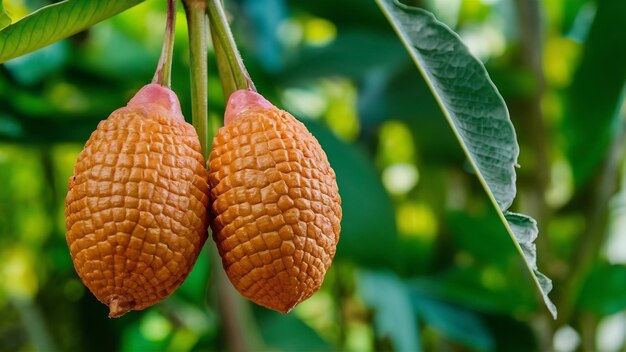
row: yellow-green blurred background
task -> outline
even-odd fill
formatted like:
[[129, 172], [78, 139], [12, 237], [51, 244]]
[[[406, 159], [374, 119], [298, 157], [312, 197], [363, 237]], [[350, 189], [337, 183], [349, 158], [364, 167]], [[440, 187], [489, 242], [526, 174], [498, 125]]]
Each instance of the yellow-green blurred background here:
[[[208, 351], [228, 349], [237, 340], [256, 350], [285, 351], [522, 351], [571, 350], [624, 351], [626, 343], [626, 194], [621, 192], [625, 168], [623, 91], [626, 75], [626, 2], [620, 0], [415, 0], [406, 2], [428, 9], [457, 33], [486, 67], [508, 105], [521, 148], [518, 172], [518, 197], [513, 209], [533, 216], [539, 221], [538, 267], [555, 281], [552, 296], [562, 316], [555, 322], [542, 305], [521, 260], [422, 78], [374, 1], [362, 0], [226, 0], [242, 54], [260, 93], [304, 121], [323, 146], [336, 172], [345, 210], [337, 257], [320, 292], [285, 316], [242, 301], [243, 316], [225, 316], [219, 306], [212, 265], [209, 240], [190, 277], [174, 295], [156, 306], [114, 320], [76, 277], [65, 241], [64, 199], [75, 158], [98, 122], [120, 107], [152, 77], [160, 52], [165, 16], [165, 1], [149, 0], [86, 31], [0, 66], [0, 351]], [[178, 17], [173, 86], [190, 121], [189, 63], [186, 24], [182, 9]], [[217, 120], [223, 110], [223, 95], [210, 52], [209, 100], [211, 116]], [[4, 0], [5, 8], [15, 20], [50, 2], [41, 0]], [[232, 337], [226, 321], [235, 321], [240, 327]]]

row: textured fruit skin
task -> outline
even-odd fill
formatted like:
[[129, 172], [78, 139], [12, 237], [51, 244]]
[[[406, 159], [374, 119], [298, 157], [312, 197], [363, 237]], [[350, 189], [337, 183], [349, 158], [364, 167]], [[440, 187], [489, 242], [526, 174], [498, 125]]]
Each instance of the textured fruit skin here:
[[215, 137], [209, 163], [210, 172], [212, 229], [227, 274], [233, 284], [243, 296], [265, 307], [285, 313], [319, 289], [335, 254], [340, 232], [341, 202], [334, 173], [321, 146], [302, 124], [287, 112], [277, 109], [255, 93], [239, 90], [231, 96], [226, 114], [226, 126], [220, 129]]
[[98, 125], [78, 157], [74, 170], [74, 176], [70, 178], [66, 202], [66, 238], [76, 270], [83, 282], [100, 301], [110, 307], [110, 317], [117, 317], [131, 310], [141, 310], [166, 298], [179, 286], [190, 272], [207, 237], [208, 218], [207, 209], [209, 200], [208, 177], [196, 132], [182, 117], [176, 96], [168, 89], [155, 85], [148, 85], [139, 92], [126, 107], [117, 110]]

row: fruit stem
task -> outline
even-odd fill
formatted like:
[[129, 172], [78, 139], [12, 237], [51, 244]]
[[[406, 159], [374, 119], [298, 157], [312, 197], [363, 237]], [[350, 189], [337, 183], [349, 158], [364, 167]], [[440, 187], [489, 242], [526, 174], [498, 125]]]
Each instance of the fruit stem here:
[[214, 133], [209, 130], [208, 117], [208, 75], [207, 42], [208, 22], [206, 14], [206, 10], [207, 6], [205, 1], [184, 0], [183, 3], [186, 14], [189, 35], [190, 49], [191, 94], [192, 102], [192, 123], [198, 135], [203, 155], [206, 161], [209, 152], [208, 147], [210, 138], [212, 139]]
[[229, 97], [232, 93], [237, 90], [237, 86], [235, 78], [227, 57], [222, 46], [219, 42], [215, 28], [211, 25], [211, 39], [213, 44], [218, 73], [223, 90], [224, 98], [224, 102], [227, 104]]
[[257, 92], [255, 86], [247, 71], [240, 54], [228, 23], [222, 2], [221, 0], [208, 0], [208, 12], [211, 25], [211, 34], [213, 41], [218, 69], [224, 92], [224, 97], [226, 101], [233, 92], [237, 90], [244, 89]]
[[169, 88], [171, 85], [171, 78], [173, 55], [173, 50], [175, 39], [175, 29], [177, 0], [168, 0], [167, 5], [168, 9], [167, 14], [166, 28], [164, 38], [161, 55], [157, 67], [152, 83], [156, 83]]

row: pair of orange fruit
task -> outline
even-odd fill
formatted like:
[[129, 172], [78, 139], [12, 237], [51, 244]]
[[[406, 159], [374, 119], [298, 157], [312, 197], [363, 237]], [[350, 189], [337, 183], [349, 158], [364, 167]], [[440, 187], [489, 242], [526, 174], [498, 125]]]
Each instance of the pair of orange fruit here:
[[286, 313], [318, 290], [335, 254], [340, 231], [341, 204], [334, 173], [322, 148], [305, 126], [288, 113], [277, 108], [255, 92], [241, 90], [232, 94], [226, 107], [225, 124], [214, 139], [207, 170], [196, 131], [183, 118], [175, 92], [156, 84], [150, 84], [142, 88], [125, 107], [117, 110], [100, 123], [79, 155], [69, 185], [66, 200], [66, 237], [75, 268], [82, 281], [101, 302], [109, 306], [111, 317], [118, 317], [131, 310], [141, 310], [166, 298], [183, 282], [191, 270], [207, 237], [207, 229], [210, 224], [226, 273], [237, 290], [245, 297], [268, 308]]

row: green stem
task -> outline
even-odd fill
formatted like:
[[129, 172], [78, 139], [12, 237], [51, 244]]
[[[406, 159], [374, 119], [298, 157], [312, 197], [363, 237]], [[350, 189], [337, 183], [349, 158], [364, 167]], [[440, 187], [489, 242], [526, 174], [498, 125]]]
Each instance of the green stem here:
[[221, 80], [222, 78], [225, 100], [236, 90], [243, 89], [256, 91], [254, 84], [247, 71], [237, 47], [225, 14], [221, 0], [208, 0], [208, 12], [211, 24], [212, 36]]
[[175, 39], [175, 33], [176, 11], [177, 4], [176, 0], [168, 0], [168, 6], [166, 28], [164, 37], [164, 41], [160, 58], [152, 83], [160, 84], [165, 87], [171, 87], [171, 78], [173, 55], [173, 50]]
[[211, 37], [214, 48], [214, 54], [217, 66], [218, 73], [222, 86], [224, 93], [224, 100], [226, 104], [231, 93], [237, 90], [237, 86], [233, 71], [228, 61], [228, 59], [221, 44], [220, 43], [214, 26], [211, 26]]
[[208, 117], [208, 94], [207, 31], [208, 26], [206, 14], [206, 1], [183, 0], [183, 4], [185, 9], [188, 25], [190, 48], [191, 82], [192, 100], [192, 123], [198, 135], [203, 155], [206, 161], [208, 157], [209, 136], [214, 134], [209, 130]]

